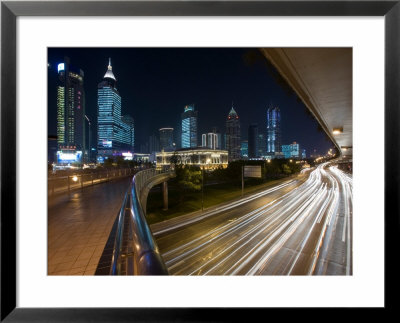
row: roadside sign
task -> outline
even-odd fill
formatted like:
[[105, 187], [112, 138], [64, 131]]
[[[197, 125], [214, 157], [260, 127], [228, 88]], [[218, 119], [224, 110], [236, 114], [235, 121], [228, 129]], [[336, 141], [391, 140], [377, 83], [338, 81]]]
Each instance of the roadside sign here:
[[258, 166], [244, 166], [244, 177], [250, 177], [261, 178], [261, 167], [260, 165]]

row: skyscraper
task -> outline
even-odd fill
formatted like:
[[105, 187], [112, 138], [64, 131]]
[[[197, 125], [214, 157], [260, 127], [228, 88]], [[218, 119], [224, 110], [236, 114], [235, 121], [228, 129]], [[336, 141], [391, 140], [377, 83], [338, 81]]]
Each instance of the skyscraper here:
[[160, 141], [160, 149], [166, 151], [170, 151], [174, 150], [174, 144], [173, 146], [174, 140], [174, 128], [162, 128], [160, 129], [159, 130], [160, 138], [159, 143]]
[[149, 153], [158, 152], [160, 151], [160, 143], [159, 138], [155, 135], [153, 134], [149, 136], [148, 147]]
[[238, 116], [236, 112], [232, 106], [230, 111], [226, 120], [226, 150], [228, 150], [228, 161], [232, 161], [240, 159], [241, 138], [240, 127], [240, 121]]
[[134, 119], [129, 115], [125, 115], [121, 117], [121, 121], [130, 127], [128, 132], [125, 131], [123, 142], [127, 143], [131, 148], [131, 151], [134, 152], [135, 137], [134, 132]]
[[218, 141], [218, 137], [216, 133], [212, 132], [206, 134], [202, 134], [202, 147], [206, 147], [212, 149], [217, 149]]
[[[81, 157], [86, 148], [85, 133], [85, 103], [84, 80], [84, 72], [80, 69], [71, 65], [68, 57], [64, 57], [64, 62], [58, 64], [58, 69], [59, 83], [57, 87], [57, 147], [59, 151], [68, 151], [68, 155], [75, 154], [79, 151]], [[80, 160], [71, 160], [76, 162], [80, 162]]]
[[260, 133], [258, 135], [258, 151], [257, 155], [258, 157], [262, 157], [266, 156], [266, 143], [264, 134]]
[[124, 118], [129, 124], [122, 121], [121, 114], [121, 97], [116, 87], [116, 82], [117, 82], [112, 70], [111, 59], [109, 59], [109, 64], [102, 81], [98, 85], [98, 107], [97, 111], [98, 123], [98, 154], [101, 156], [108, 156], [121, 153], [123, 151], [130, 151], [134, 142], [133, 127], [133, 118], [126, 116]]
[[242, 159], [247, 159], [248, 157], [248, 142], [246, 139], [245, 141], [241, 141], [241, 155]]
[[258, 125], [256, 124], [251, 124], [248, 129], [248, 157], [250, 158], [254, 158], [258, 157]]
[[184, 108], [184, 112], [181, 114], [182, 126], [181, 143], [181, 147], [184, 148], [197, 147], [197, 119], [198, 115], [197, 111], [194, 111], [194, 104], [190, 105], [186, 105]]
[[266, 124], [267, 128], [267, 155], [274, 155], [278, 152], [281, 152], [281, 142], [280, 119], [280, 109], [275, 106], [275, 107], [271, 104], [267, 111], [267, 120]]

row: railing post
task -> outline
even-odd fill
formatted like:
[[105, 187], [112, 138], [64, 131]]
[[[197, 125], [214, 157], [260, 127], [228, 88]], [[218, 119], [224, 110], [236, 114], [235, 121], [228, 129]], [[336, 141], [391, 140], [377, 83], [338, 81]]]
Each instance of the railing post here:
[[70, 182], [69, 177], [70, 177], [68, 174], [67, 179], [68, 184], [67, 182], [68, 188], [68, 192], [70, 192]]
[[81, 189], [83, 189], [83, 180], [84, 174], [81, 174]]

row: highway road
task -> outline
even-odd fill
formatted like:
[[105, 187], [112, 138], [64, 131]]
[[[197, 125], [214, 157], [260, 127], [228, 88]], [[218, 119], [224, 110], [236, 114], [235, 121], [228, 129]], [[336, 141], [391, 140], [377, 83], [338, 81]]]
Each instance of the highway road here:
[[312, 170], [301, 174], [297, 177], [275, 187], [193, 217], [181, 217], [182, 221], [176, 220], [157, 227], [153, 232], [159, 248], [171, 275], [352, 275], [352, 177], [338, 169], [334, 164], [325, 163]]

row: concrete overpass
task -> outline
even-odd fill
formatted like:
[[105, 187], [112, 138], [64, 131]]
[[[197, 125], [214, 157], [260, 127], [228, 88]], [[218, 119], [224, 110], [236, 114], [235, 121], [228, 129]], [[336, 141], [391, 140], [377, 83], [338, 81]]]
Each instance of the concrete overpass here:
[[342, 156], [352, 158], [352, 152], [352, 48], [262, 48], [261, 52], [274, 67], [299, 97], [314, 116], [324, 130], [334, 143]]

